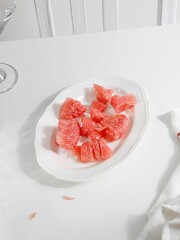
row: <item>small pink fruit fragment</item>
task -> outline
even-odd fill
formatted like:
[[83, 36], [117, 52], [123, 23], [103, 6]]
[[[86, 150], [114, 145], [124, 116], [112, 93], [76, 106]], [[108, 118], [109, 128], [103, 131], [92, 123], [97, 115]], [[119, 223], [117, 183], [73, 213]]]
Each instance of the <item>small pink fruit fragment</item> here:
[[29, 216], [29, 220], [31, 220], [35, 219], [37, 213], [36, 212], [32, 212]]
[[72, 200], [77, 199], [75, 197], [63, 196], [62, 198], [65, 200], [69, 201]]

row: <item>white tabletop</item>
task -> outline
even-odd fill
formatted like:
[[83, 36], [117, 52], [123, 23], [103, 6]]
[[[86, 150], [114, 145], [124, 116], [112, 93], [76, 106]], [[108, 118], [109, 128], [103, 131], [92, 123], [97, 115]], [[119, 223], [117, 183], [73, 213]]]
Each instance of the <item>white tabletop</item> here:
[[[0, 239], [15, 240], [50, 240], [70, 240], [75, 239], [82, 240], [113, 239], [134, 240], [147, 220], [145, 214], [161, 192], [178, 163], [178, 157], [179, 151], [170, 126], [169, 112], [179, 106], [180, 73], [179, 69], [180, 55], [180, 25], [161, 27], [76, 36], [0, 43], [0, 62], [6, 62], [13, 65], [19, 72], [19, 80], [14, 89], [0, 96], [0, 192]], [[105, 74], [119, 76], [123, 75], [139, 83], [145, 88], [150, 106], [150, 121], [146, 132], [142, 140], [128, 159], [103, 175], [96, 180], [84, 183], [69, 183], [54, 179], [38, 167], [33, 146], [35, 126], [39, 118], [47, 106], [61, 89], [78, 81], [87, 79], [100, 74]], [[76, 197], [74, 201], [66, 201], [61, 198], [65, 195]], [[37, 212], [36, 218], [29, 222], [28, 217], [31, 212]]]

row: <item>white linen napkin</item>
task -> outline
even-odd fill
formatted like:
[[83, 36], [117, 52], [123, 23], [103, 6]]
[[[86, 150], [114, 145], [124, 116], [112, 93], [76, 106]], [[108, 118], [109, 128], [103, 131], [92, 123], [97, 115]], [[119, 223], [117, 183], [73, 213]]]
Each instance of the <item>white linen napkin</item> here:
[[[179, 164], [169, 181], [163, 192], [161, 194], [158, 200], [152, 209], [148, 213], [148, 221], [144, 228], [140, 234], [137, 238], [137, 240], [180, 240], [180, 164]], [[172, 125], [175, 133], [180, 138], [180, 109], [171, 112]]]

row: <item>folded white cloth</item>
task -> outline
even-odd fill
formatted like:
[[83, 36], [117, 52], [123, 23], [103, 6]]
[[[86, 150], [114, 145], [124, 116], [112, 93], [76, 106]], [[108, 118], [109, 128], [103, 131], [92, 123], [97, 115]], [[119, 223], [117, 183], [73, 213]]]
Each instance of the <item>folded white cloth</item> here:
[[[148, 213], [148, 221], [144, 228], [136, 240], [180, 240], [180, 164], [173, 174], [167, 185], [154, 206]], [[176, 135], [180, 138], [180, 109], [171, 112], [172, 121], [172, 125]]]

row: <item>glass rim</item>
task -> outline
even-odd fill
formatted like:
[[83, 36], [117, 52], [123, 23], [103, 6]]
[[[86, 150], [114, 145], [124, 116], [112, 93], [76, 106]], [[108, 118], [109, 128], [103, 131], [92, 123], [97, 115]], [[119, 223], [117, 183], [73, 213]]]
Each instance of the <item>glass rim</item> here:
[[16, 8], [16, 5], [17, 1], [15, 0], [13, 0], [14, 4], [14, 6], [11, 10], [12, 12], [9, 16], [5, 18], [1, 21], [0, 20], [0, 24], [4, 24], [5, 23], [10, 19]]
[[13, 88], [16, 84], [18, 80], [19, 76], [18, 72], [15, 67], [14, 67], [10, 64], [4, 62], [0, 62], [0, 66], [1, 69], [4, 70], [1, 66], [2, 65], [3, 65], [11, 69], [14, 73], [14, 77], [13, 81], [9, 86], [2, 90], [0, 90], [0, 94], [6, 93], [7, 92]]

